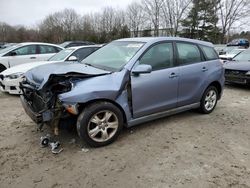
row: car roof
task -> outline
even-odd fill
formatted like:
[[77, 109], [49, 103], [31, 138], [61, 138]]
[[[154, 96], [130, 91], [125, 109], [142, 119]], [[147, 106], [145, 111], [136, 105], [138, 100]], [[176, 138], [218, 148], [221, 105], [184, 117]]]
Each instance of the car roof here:
[[75, 50], [83, 48], [88, 48], [101, 47], [104, 45], [102, 44], [100, 45], [89, 45], [79, 46], [69, 47], [65, 49]]
[[179, 37], [140, 37], [136, 38], [129, 38], [119, 39], [115, 41], [125, 41], [138, 42], [153, 43], [162, 41], [171, 40], [169, 41], [173, 40], [178, 41], [190, 42], [199, 44], [207, 46], [213, 47], [213, 44], [209, 42], [201, 41], [202, 40], [191, 39]]
[[21, 43], [20, 43], [15, 44], [21, 46], [28, 45], [49, 45], [58, 47], [62, 49], [64, 48], [60, 46], [55, 44], [50, 43], [38, 42], [23, 42]]

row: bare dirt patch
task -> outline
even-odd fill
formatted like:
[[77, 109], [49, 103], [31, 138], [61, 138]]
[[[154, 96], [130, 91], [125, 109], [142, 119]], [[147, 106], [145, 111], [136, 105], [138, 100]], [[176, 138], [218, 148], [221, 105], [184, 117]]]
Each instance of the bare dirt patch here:
[[[250, 89], [232, 86], [227, 86], [224, 92], [224, 96], [213, 113], [208, 115], [202, 115], [194, 111], [187, 112], [148, 123], [125, 130], [116, 142], [106, 147], [95, 149], [91, 148], [86, 152], [81, 150], [82, 145], [75, 132], [63, 131], [59, 138], [65, 151], [57, 155], [53, 155], [48, 148], [41, 148], [39, 144], [40, 137], [50, 131], [46, 129], [42, 133], [36, 131], [36, 126], [24, 112], [22, 108], [18, 97], [7, 95], [0, 93], [1, 112], [0, 117], [0, 188], [35, 187], [49, 187], [53, 188], [60, 187], [155, 187], [193, 187], [250, 187]], [[76, 139], [76, 143], [71, 143], [72, 139]]]

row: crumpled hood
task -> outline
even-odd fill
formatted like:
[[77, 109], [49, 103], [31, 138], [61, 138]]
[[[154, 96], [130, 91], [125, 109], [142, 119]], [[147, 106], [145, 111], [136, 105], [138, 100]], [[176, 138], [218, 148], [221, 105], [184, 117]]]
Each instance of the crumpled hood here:
[[41, 89], [51, 76], [56, 75], [65, 75], [69, 74], [74, 75], [72, 74], [83, 75], [101, 75], [110, 73], [110, 72], [83, 64], [76, 62], [62, 62], [60, 63], [55, 63], [44, 65], [37, 67], [34, 68], [26, 72], [25, 76], [29, 82], [31, 82], [36, 85]]
[[9, 68], [2, 72], [0, 73], [5, 76], [17, 73], [24, 73], [33, 68], [37, 67], [41, 65], [50, 64], [48, 63], [52, 63], [55, 61], [51, 62], [53, 61], [39, 61], [41, 62], [37, 62], [27, 63], [19, 65]]
[[230, 61], [224, 64], [224, 66], [225, 69], [237, 70], [246, 71], [250, 71], [250, 62], [246, 61], [241, 61], [243, 62], [237, 61]]

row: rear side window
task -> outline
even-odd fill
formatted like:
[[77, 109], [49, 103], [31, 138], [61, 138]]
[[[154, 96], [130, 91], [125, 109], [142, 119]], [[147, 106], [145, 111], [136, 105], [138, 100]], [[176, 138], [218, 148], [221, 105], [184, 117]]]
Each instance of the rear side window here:
[[61, 51], [62, 49], [58, 47], [54, 47], [54, 48], [56, 52], [57, 53]]
[[196, 44], [182, 43], [178, 43], [180, 42], [176, 43], [177, 47], [178, 57], [178, 61], [180, 65], [187, 64], [195, 63], [197, 62], [201, 62], [202, 60], [200, 51]]
[[161, 44], [157, 44], [152, 47], [144, 54], [140, 60], [140, 64], [147, 64], [152, 66], [152, 70], [158, 70], [172, 67], [174, 66], [173, 55], [173, 48], [172, 43], [159, 43]]
[[43, 45], [39, 45], [40, 53], [41, 54], [42, 54], [57, 53], [56, 48], [55, 50], [54, 46]]
[[213, 60], [218, 59], [218, 56], [214, 49], [211, 47], [204, 46], [200, 46], [203, 51], [205, 55], [207, 60]]

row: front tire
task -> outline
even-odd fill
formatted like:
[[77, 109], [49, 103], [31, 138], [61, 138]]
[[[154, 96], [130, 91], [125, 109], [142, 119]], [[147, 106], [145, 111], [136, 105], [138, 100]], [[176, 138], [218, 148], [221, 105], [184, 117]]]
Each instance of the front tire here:
[[214, 86], [209, 86], [205, 91], [202, 97], [200, 107], [200, 111], [205, 114], [208, 114], [212, 112], [216, 106], [218, 99], [218, 91], [216, 87]]
[[79, 116], [77, 122], [77, 130], [78, 134], [89, 146], [94, 147], [99, 147], [107, 145], [115, 141], [119, 134], [123, 126], [123, 115], [119, 108], [112, 104], [113, 103], [105, 102], [99, 102], [91, 104], [85, 108]]

